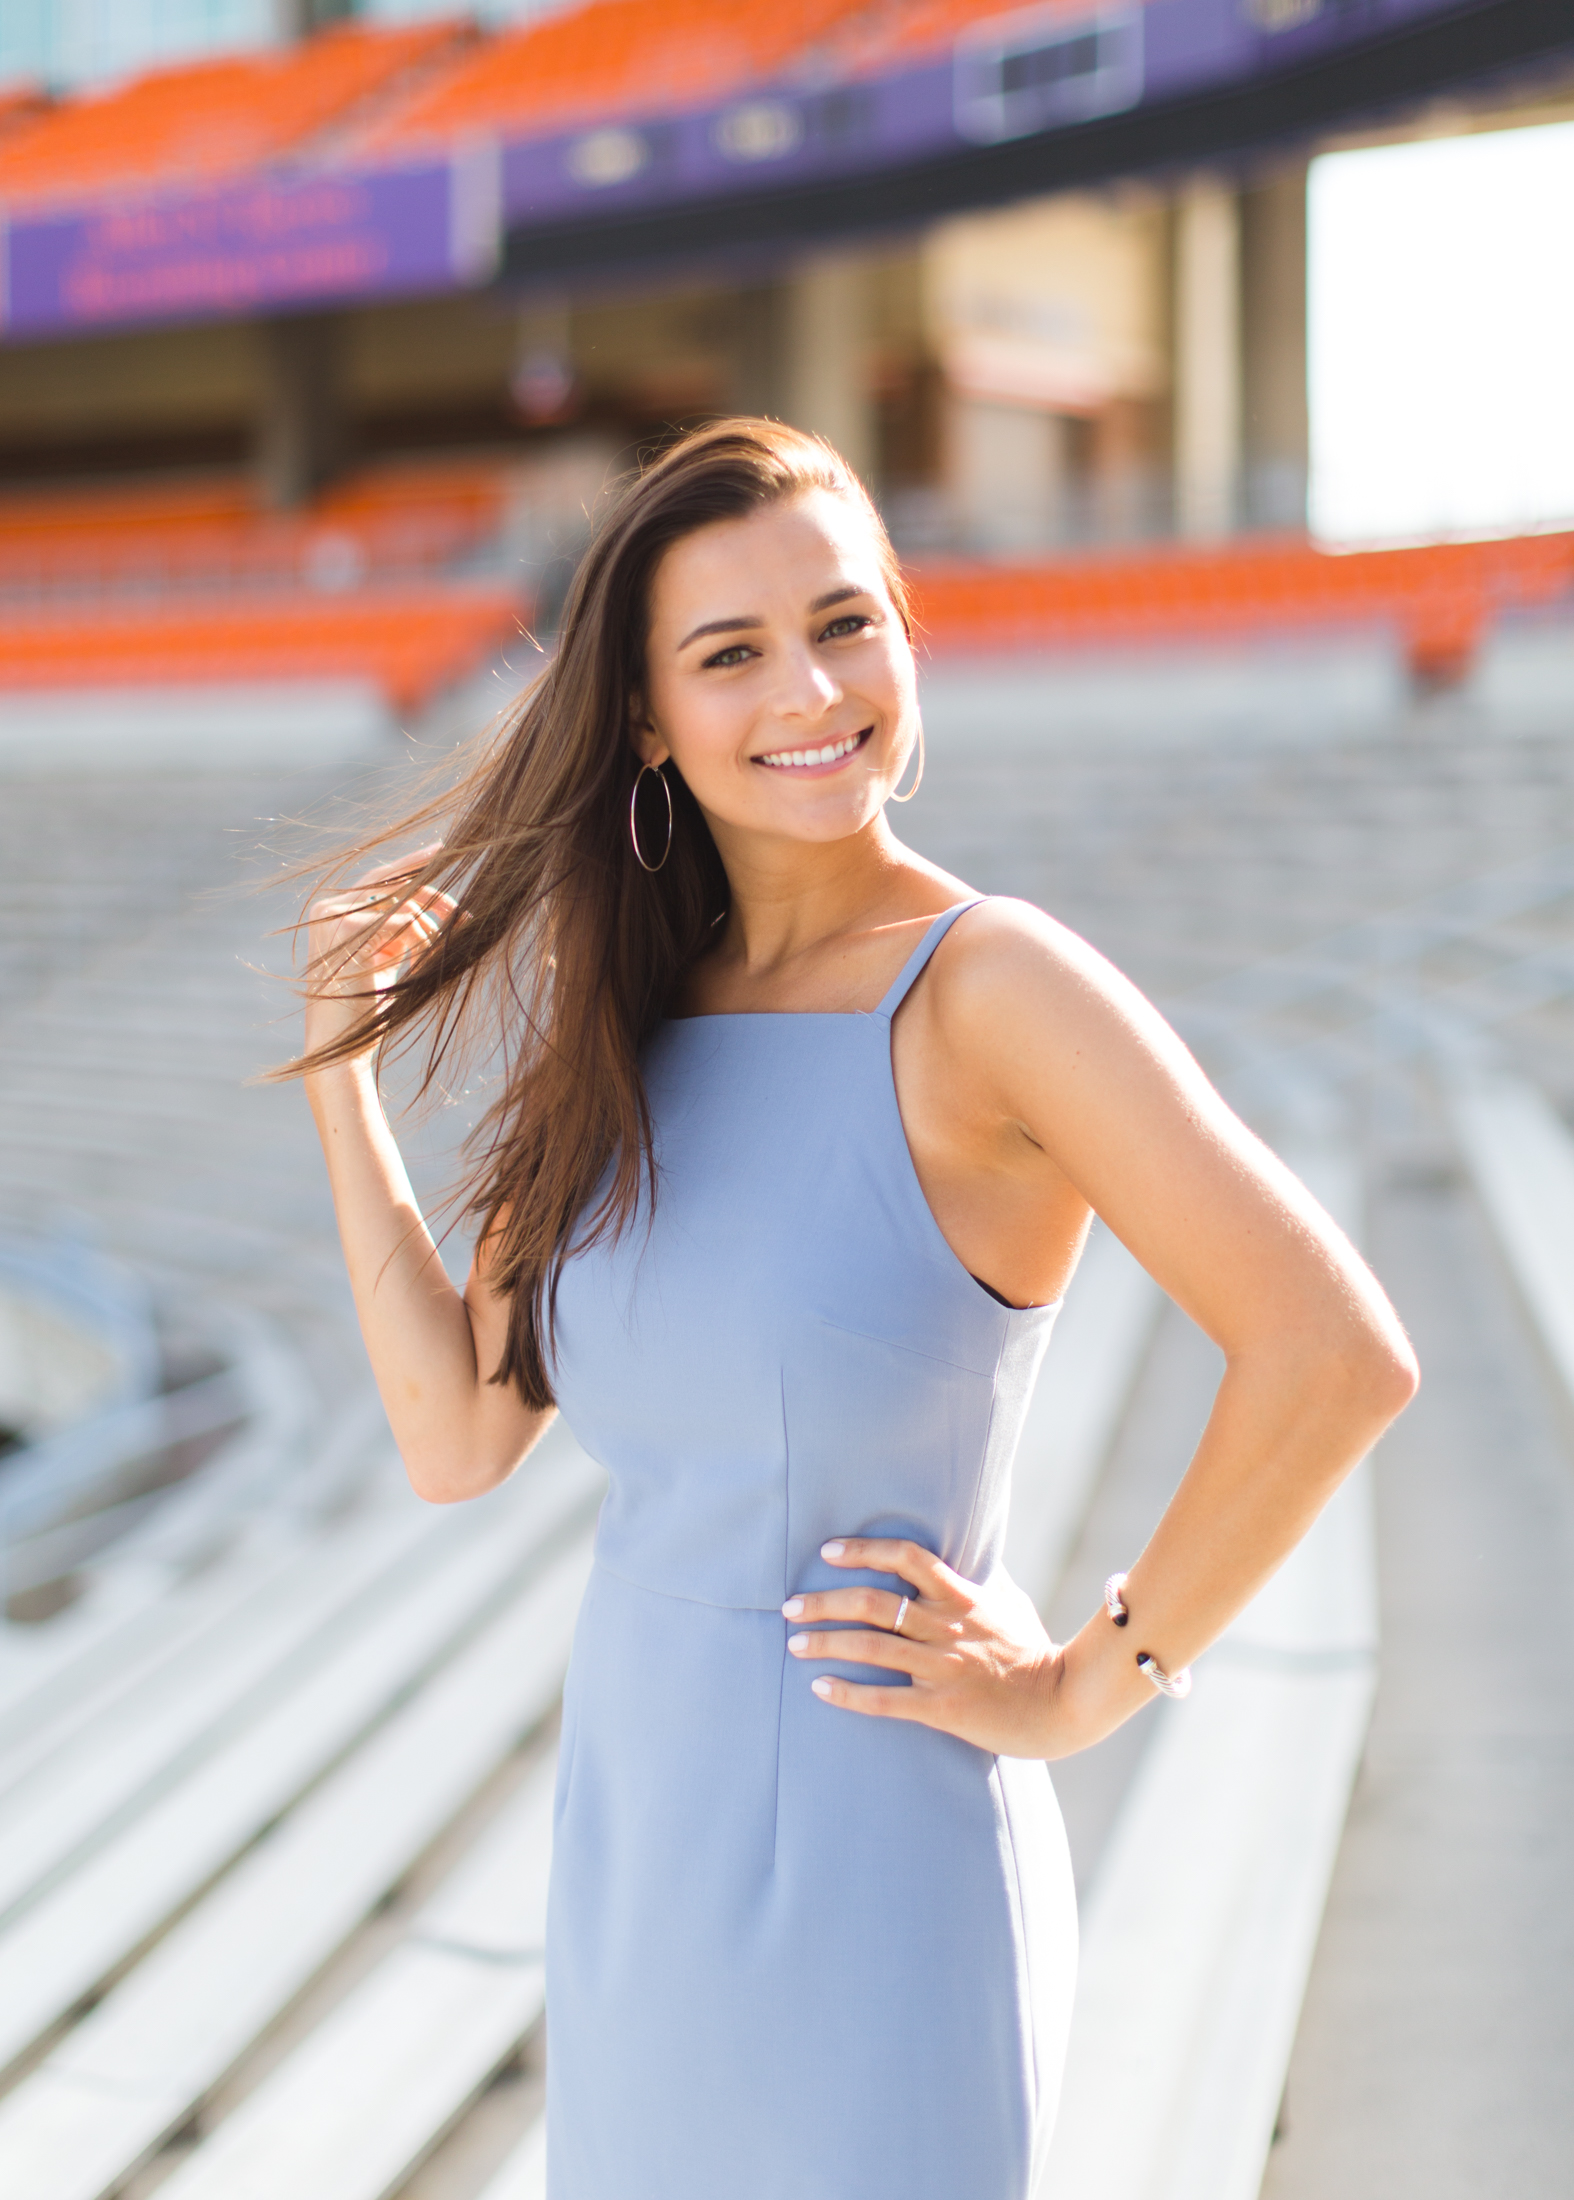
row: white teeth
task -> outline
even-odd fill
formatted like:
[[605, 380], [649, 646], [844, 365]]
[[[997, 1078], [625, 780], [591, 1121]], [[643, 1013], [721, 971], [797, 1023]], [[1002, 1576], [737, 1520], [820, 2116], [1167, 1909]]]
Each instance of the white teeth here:
[[853, 752], [860, 745], [861, 735], [854, 735], [818, 748], [768, 754], [759, 759], [765, 764], [779, 768], [804, 768], [835, 761]]

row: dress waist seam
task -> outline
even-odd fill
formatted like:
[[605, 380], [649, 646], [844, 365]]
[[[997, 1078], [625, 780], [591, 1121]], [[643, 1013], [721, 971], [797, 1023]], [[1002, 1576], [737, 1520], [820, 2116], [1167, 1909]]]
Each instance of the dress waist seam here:
[[780, 1603], [737, 1603], [694, 1595], [653, 1585], [621, 1570], [597, 1554], [592, 1558], [595, 1569], [620, 1582], [647, 1594], [712, 1610], [745, 1613], [762, 1613], [781, 1618]]

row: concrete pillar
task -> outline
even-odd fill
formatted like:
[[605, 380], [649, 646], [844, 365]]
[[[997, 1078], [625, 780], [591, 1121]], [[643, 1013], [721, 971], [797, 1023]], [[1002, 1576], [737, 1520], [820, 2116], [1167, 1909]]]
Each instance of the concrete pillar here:
[[262, 399], [257, 456], [263, 499], [280, 509], [305, 503], [346, 463], [349, 439], [341, 391], [339, 331], [333, 316], [306, 314], [258, 323], [262, 355]]
[[760, 417], [785, 418], [788, 387], [785, 352], [788, 315], [785, 287], [781, 282], [764, 282], [740, 287], [734, 298], [735, 318], [731, 351], [730, 402], [735, 412]]
[[1239, 203], [1233, 190], [1218, 177], [1198, 176], [1181, 192], [1174, 209], [1174, 470], [1176, 530], [1185, 538], [1208, 539], [1226, 535], [1235, 525], [1239, 508], [1241, 437], [1241, 308]]
[[876, 411], [868, 380], [871, 279], [867, 267], [854, 257], [822, 256], [799, 266], [781, 280], [744, 287], [737, 294], [731, 401], [738, 411], [771, 417], [826, 437], [872, 489], [877, 461]]
[[273, 11], [275, 34], [281, 42], [291, 42], [328, 23], [350, 17], [357, 11], [353, 0], [274, 0]]
[[819, 257], [795, 270], [785, 288], [785, 362], [783, 414], [795, 426], [825, 436], [871, 488], [877, 462], [875, 409], [869, 385], [867, 353], [869, 337], [871, 271], [854, 256]]
[[947, 400], [945, 464], [950, 511], [955, 535], [964, 548], [988, 553], [1041, 550], [1062, 536], [1067, 484], [1067, 420], [1041, 408], [991, 401], [952, 391]]
[[1306, 234], [1307, 165], [1303, 162], [1254, 184], [1241, 195], [1244, 514], [1249, 525], [1270, 528], [1299, 528], [1305, 526], [1309, 446], [1307, 386]]

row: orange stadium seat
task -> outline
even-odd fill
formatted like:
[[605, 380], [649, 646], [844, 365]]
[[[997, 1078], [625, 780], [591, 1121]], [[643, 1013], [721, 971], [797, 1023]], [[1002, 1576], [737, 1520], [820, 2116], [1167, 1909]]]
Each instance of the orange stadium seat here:
[[1415, 677], [1430, 684], [1462, 677], [1483, 634], [1498, 612], [1574, 599], [1574, 534], [1560, 534], [1331, 555], [1297, 538], [1256, 540], [1205, 551], [1186, 549], [1091, 553], [1077, 559], [1014, 566], [926, 563], [912, 573], [917, 614], [930, 646], [943, 650], [1052, 649], [1378, 624], [1399, 632]]
[[329, 130], [361, 121], [367, 100], [403, 88], [411, 76], [469, 36], [465, 25], [450, 20], [391, 30], [338, 24], [293, 47], [155, 70], [102, 93], [82, 94], [19, 116], [11, 129], [0, 128], [0, 203], [81, 196], [117, 185], [142, 186], [230, 176], [297, 151]]
[[239, 473], [193, 482], [125, 485], [0, 497], [0, 595], [66, 593], [133, 587], [222, 587], [245, 581], [308, 581], [339, 588], [376, 575], [433, 571], [486, 541], [500, 524], [507, 492], [504, 474], [494, 460], [449, 459], [392, 464], [349, 475], [301, 511], [277, 512], [261, 506], [250, 478]]
[[701, 104], [769, 75], [832, 36], [843, 22], [868, 11], [865, 0], [779, 0], [767, 7], [754, 0], [592, 0], [590, 4], [504, 32], [453, 58], [425, 84], [370, 124], [361, 142], [375, 147], [448, 141], [470, 130], [548, 130], [617, 114]]
[[[999, 0], [910, 0], [906, 6], [864, 8], [851, 12], [835, 43], [836, 60], [851, 73], [891, 67], [946, 46], [980, 21], [998, 22], [1017, 11]], [[1044, 0], [1030, 11], [1036, 18], [1063, 12], [1071, 19], [1085, 22], [1089, 13], [1085, 0]]]
[[190, 598], [133, 607], [94, 608], [91, 612], [59, 602], [18, 617], [15, 607], [0, 607], [0, 690], [95, 688], [360, 676], [376, 683], [396, 709], [412, 711], [519, 635], [523, 613], [518, 597], [507, 589], [428, 585], [368, 590], [340, 598], [281, 592], [195, 602]]
[[38, 116], [47, 104], [46, 97], [38, 87], [28, 83], [11, 82], [0, 85], [0, 139]]
[[0, 690], [354, 675], [374, 680], [399, 709], [413, 709], [516, 634], [528, 608], [518, 587], [454, 577], [452, 563], [495, 542], [508, 497], [508, 476], [495, 460], [452, 459], [384, 464], [343, 478], [300, 512], [262, 508], [250, 478], [238, 473], [196, 481], [121, 485], [0, 497]]

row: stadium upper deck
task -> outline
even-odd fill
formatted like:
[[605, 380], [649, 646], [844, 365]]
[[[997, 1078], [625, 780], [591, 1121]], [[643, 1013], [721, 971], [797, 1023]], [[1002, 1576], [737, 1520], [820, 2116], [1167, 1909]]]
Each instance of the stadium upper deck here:
[[473, 287], [503, 271], [525, 278], [910, 224], [950, 211], [1278, 139], [1574, 46], [1568, 13], [1544, 0], [1373, 0], [1356, 9], [1278, 0], [1064, 0], [1025, 9], [974, 0], [593, 0], [489, 37], [457, 18], [411, 29], [331, 28], [286, 51], [153, 72], [107, 94], [0, 112], [0, 207], [8, 233], [0, 330], [13, 337]]

